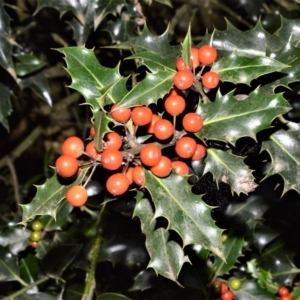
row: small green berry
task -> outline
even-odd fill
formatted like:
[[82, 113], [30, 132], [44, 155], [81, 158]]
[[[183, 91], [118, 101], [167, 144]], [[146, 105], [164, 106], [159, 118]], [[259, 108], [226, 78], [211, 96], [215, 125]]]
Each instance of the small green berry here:
[[230, 287], [234, 290], [239, 290], [241, 286], [241, 280], [237, 279], [238, 278], [235, 278], [231, 279], [229, 283]]
[[37, 242], [41, 240], [42, 234], [41, 236], [41, 231], [32, 231], [30, 235], [30, 240], [33, 242]]
[[39, 220], [35, 220], [31, 225], [32, 230], [35, 231], [39, 231], [43, 229], [43, 225]]

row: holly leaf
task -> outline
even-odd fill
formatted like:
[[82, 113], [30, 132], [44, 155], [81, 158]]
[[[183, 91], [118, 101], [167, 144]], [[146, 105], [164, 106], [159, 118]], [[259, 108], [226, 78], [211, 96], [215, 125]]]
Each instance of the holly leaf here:
[[0, 51], [0, 64], [16, 81], [17, 77], [15, 70], [12, 58], [12, 49], [13, 45], [16, 45], [16, 42], [13, 40], [12, 35], [12, 31], [10, 25], [10, 18], [6, 12], [4, 8], [5, 3], [2, 2], [0, 5], [0, 21], [1, 19], [0, 28], [0, 46], [1, 44]]
[[255, 184], [254, 179], [252, 172], [244, 162], [243, 163], [244, 158], [234, 155], [228, 151], [224, 151], [211, 148], [207, 150], [207, 155], [204, 173], [211, 172], [213, 176], [217, 183], [222, 181], [230, 185], [232, 192], [236, 192], [238, 194], [243, 193], [247, 194], [255, 189], [257, 185]]
[[286, 86], [291, 83], [298, 81], [300, 81], [300, 49], [295, 47], [292, 45], [290, 39], [287, 44], [281, 49], [274, 53], [271, 53], [272, 57], [275, 58], [280, 61], [289, 65], [290, 67], [283, 71], [287, 74], [285, 77], [281, 78], [276, 82], [276, 86], [281, 85]]
[[223, 252], [225, 257], [225, 261], [219, 258], [220, 257], [215, 257], [212, 265], [214, 272], [215, 276], [222, 276], [226, 274], [231, 270], [232, 270], [237, 262], [239, 257], [243, 256], [242, 250], [246, 243], [243, 237], [234, 236], [229, 234], [227, 240], [223, 243], [224, 247], [224, 251]]
[[[82, 246], [80, 245], [74, 244], [76, 245], [66, 245], [54, 247], [45, 255], [42, 261], [42, 268], [44, 273], [48, 276], [55, 279], [61, 279], [62, 274], [68, 267], [72, 262], [78, 254]], [[56, 258], [59, 257], [59, 259]]]
[[190, 66], [191, 62], [191, 49], [192, 45], [191, 30], [191, 26], [189, 25], [188, 31], [182, 44], [182, 56], [184, 63], [186, 66]]
[[105, 29], [104, 30], [109, 32], [111, 36], [113, 44], [114, 43], [118, 43], [126, 41], [137, 36], [136, 27], [136, 22], [130, 20], [127, 14], [122, 13], [122, 15], [116, 20], [109, 20]]
[[291, 293], [290, 292], [290, 296], [292, 297], [292, 299], [298, 300], [296, 299], [300, 299], [300, 287], [295, 287]]
[[268, 300], [274, 300], [274, 293], [272, 293], [260, 287], [256, 281], [249, 279], [245, 279], [247, 280], [242, 280], [241, 288], [238, 290], [234, 291], [234, 299], [239, 300], [263, 300], [261, 299]]
[[251, 274], [252, 277], [256, 279], [261, 288], [267, 289], [269, 291], [274, 294], [276, 293], [278, 289], [278, 285], [273, 282], [273, 278], [271, 273], [261, 268], [257, 265], [257, 261], [256, 259], [252, 259], [252, 260], [247, 262], [247, 272]]
[[266, 42], [269, 35], [262, 27], [259, 21], [254, 28], [250, 30], [246, 31], [242, 31], [233, 26], [232, 24], [227, 21], [227, 30], [221, 31], [216, 29], [210, 34], [206, 34], [204, 38], [199, 46], [203, 44], [209, 44], [215, 48], [218, 52], [218, 58], [221, 58], [225, 56], [229, 56], [234, 50], [238, 55], [251, 57], [260, 56], [266, 56]]
[[174, 63], [180, 52], [180, 45], [172, 46], [170, 45], [168, 39], [168, 29], [161, 35], [155, 35], [150, 32], [146, 24], [145, 25], [142, 34], [136, 37], [118, 45], [112, 45], [107, 48], [114, 48], [119, 49], [130, 50], [134, 53], [144, 52], [145, 51], [149, 51], [159, 55], [161, 57], [172, 59]]
[[284, 182], [284, 188], [282, 194], [286, 193], [288, 190], [293, 189], [300, 193], [300, 182], [294, 178], [299, 178], [300, 174], [300, 153], [299, 146], [300, 130], [279, 130], [270, 136], [270, 140], [263, 142], [262, 150], [265, 150], [270, 154], [272, 162], [271, 166], [265, 178], [266, 178], [275, 174], [279, 174], [283, 178]]
[[174, 72], [166, 71], [158, 71], [156, 74], [148, 73], [145, 79], [137, 84], [134, 88], [127, 93], [124, 98], [121, 99], [118, 105], [119, 108], [124, 107], [132, 107], [142, 105], [148, 105], [152, 103], [157, 103], [158, 98], [163, 98], [173, 86], [173, 82]]
[[300, 269], [295, 266], [293, 259], [296, 253], [289, 248], [287, 244], [292, 241], [293, 242], [299, 243], [299, 238], [296, 240], [294, 236], [284, 240], [279, 239], [269, 245], [259, 257], [257, 260], [257, 264], [263, 269], [271, 273], [274, 281], [279, 285], [292, 286], [294, 279], [300, 271]]
[[15, 65], [16, 72], [18, 76], [25, 76], [41, 69], [48, 64], [44, 61], [40, 60], [31, 53], [32, 54], [28, 54], [20, 53], [19, 54], [15, 54], [14, 56], [17, 61]]
[[245, 136], [251, 137], [256, 141], [256, 133], [264, 129], [269, 128], [272, 120], [279, 115], [283, 114], [290, 110], [291, 107], [288, 102], [284, 99], [282, 94], [272, 94], [268, 96], [263, 95], [258, 88], [252, 92], [246, 100], [240, 101], [235, 99], [233, 91], [223, 96], [218, 92], [215, 102], [204, 104], [200, 104], [197, 109], [197, 113], [203, 116], [204, 125], [202, 130], [195, 135], [201, 139], [211, 139], [218, 140], [235, 144], [238, 139]]
[[91, 105], [94, 109], [99, 108], [99, 104], [96, 99], [100, 97], [101, 95], [100, 89], [111, 85], [120, 79], [121, 75], [120, 75], [118, 70], [119, 66], [112, 68], [107, 68], [102, 66], [98, 61], [92, 49], [88, 49], [84, 47], [65, 47], [57, 50], [65, 55], [65, 60], [67, 64], [67, 70], [72, 78], [72, 84], [69, 86], [81, 93], [84, 97], [87, 103]]
[[12, 110], [10, 99], [10, 91], [9, 87], [0, 82], [0, 92], [1, 96], [0, 105], [0, 123], [4, 126], [7, 131], [9, 131], [9, 124], [7, 118], [10, 114], [11, 114]]
[[39, 220], [43, 225], [43, 230], [47, 232], [51, 231], [62, 230], [63, 225], [67, 222], [67, 218], [70, 213], [73, 209], [73, 206], [71, 205], [66, 201], [62, 201], [59, 205], [56, 215], [57, 215], [56, 219], [48, 215], [44, 215], [39, 218]]
[[8, 281], [21, 281], [21, 279], [19, 276], [19, 269], [17, 256], [11, 255], [13, 254], [6, 249], [7, 248], [0, 247], [0, 280], [1, 282]]
[[31, 232], [32, 231], [23, 228], [17, 227], [10, 227], [5, 230], [1, 232], [0, 241], [0, 245], [4, 247], [8, 247], [11, 253], [15, 254], [16, 255], [20, 252], [26, 249], [29, 243], [29, 239]]
[[61, 202], [65, 197], [66, 192], [71, 186], [80, 184], [84, 179], [87, 172], [90, 169], [88, 168], [81, 170], [77, 178], [71, 183], [66, 185], [62, 185], [56, 173], [49, 179], [47, 179], [45, 183], [37, 187], [37, 192], [34, 198], [30, 204], [21, 205], [23, 210], [22, 222], [20, 224], [24, 225], [38, 215], [48, 215], [52, 217], [56, 220], [57, 211]]
[[27, 77], [23, 79], [19, 79], [19, 84], [22, 89], [29, 88], [46, 103], [51, 106], [52, 104], [52, 100], [50, 94], [50, 90], [49, 88], [47, 79], [45, 75], [44, 70], [33, 75]]
[[182, 267], [185, 262], [190, 262], [187, 256], [185, 256], [182, 247], [174, 241], [169, 241], [169, 234], [167, 230], [163, 228], [156, 228], [156, 221], [153, 220], [154, 215], [153, 210], [150, 203], [147, 199], [142, 199], [137, 202], [134, 212], [134, 216], [140, 217], [141, 223], [141, 227], [142, 231], [146, 236], [146, 247], [150, 257], [150, 261], [148, 267], [153, 268], [156, 273], [173, 281], [180, 285], [177, 280], [180, 271]]
[[[153, 0], [156, 2], [166, 5], [170, 7], [172, 7], [171, 1], [169, 0]], [[150, 2], [152, 1], [150, 0], [145, 0]]]
[[167, 229], [171, 229], [177, 232], [181, 237], [183, 241], [183, 246], [191, 244], [198, 244], [208, 249], [224, 260], [223, 247], [221, 240], [221, 236], [222, 230], [216, 226], [211, 216], [212, 207], [210, 207], [203, 202], [200, 196], [197, 196], [191, 193], [190, 187], [187, 181], [187, 177], [171, 174], [165, 178], [158, 178], [149, 171], [145, 171], [145, 186], [150, 193], [155, 206], [155, 211], [154, 218], [163, 217], [167, 219], [169, 224]]
[[250, 85], [250, 82], [260, 76], [271, 73], [276, 72], [289, 67], [288, 65], [284, 64], [277, 60], [264, 56], [257, 56], [253, 58], [251, 57], [241, 56], [236, 53], [238, 51], [234, 51], [230, 56], [225, 57], [218, 61], [213, 65], [211, 70], [219, 74], [221, 81], [226, 81], [231, 82], [236, 84], [241, 83]]

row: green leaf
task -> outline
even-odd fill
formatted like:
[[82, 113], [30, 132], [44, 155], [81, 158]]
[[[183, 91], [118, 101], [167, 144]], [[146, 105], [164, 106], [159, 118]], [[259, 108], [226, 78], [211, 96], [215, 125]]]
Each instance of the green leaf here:
[[271, 167], [267, 173], [266, 178], [270, 176], [275, 174], [279, 174], [284, 180], [284, 185], [283, 194], [287, 192], [288, 190], [293, 189], [300, 193], [300, 184], [299, 180], [295, 180], [295, 178], [299, 178], [300, 174], [300, 151], [299, 146], [300, 130], [291, 130], [287, 131], [283, 130], [279, 130], [279, 131], [272, 134], [269, 141], [263, 142], [262, 149], [267, 151], [270, 154], [272, 162]]
[[226, 262], [218, 257], [215, 257], [214, 261], [212, 266], [213, 266], [215, 276], [222, 276], [229, 273], [229, 271], [233, 269], [235, 265], [238, 261], [238, 258], [242, 256], [242, 250], [246, 243], [244, 239], [240, 237], [229, 234], [227, 240], [223, 243], [224, 247], [224, 251], [223, 251], [225, 258]]
[[182, 56], [184, 63], [186, 66], [190, 66], [191, 60], [191, 49], [192, 45], [191, 32], [191, 26], [189, 25], [188, 31], [182, 44]]
[[276, 81], [276, 85], [282, 85], [286, 86], [291, 83], [298, 81], [300, 81], [300, 49], [293, 46], [289, 40], [288, 43], [281, 49], [277, 51], [279, 52], [271, 53], [270, 55], [283, 63], [287, 63], [290, 67], [286, 69], [282, 72], [287, 74], [286, 76]]
[[16, 45], [16, 43], [13, 39], [12, 35], [12, 31], [10, 25], [10, 18], [6, 12], [4, 8], [5, 3], [1, 1], [0, 8], [0, 21], [1, 19], [0, 28], [1, 33], [0, 38], [0, 65], [8, 72], [9, 72], [12, 77], [16, 80], [17, 78], [14, 67], [12, 57], [12, 49], [13, 45]]
[[150, 261], [148, 265], [148, 269], [150, 267], [154, 269], [156, 273], [173, 281], [179, 284], [177, 280], [180, 271], [182, 267], [185, 262], [190, 262], [187, 256], [185, 256], [183, 250], [180, 245], [173, 241], [168, 241], [169, 237], [168, 231], [163, 228], [156, 229], [156, 221], [153, 220], [154, 217], [153, 210], [150, 203], [148, 199], [142, 199], [137, 202], [134, 212], [134, 216], [140, 217], [141, 223], [141, 227], [142, 231], [146, 236], [146, 247], [150, 257]]
[[223, 31], [215, 30], [210, 34], [206, 34], [200, 45], [209, 44], [218, 50], [218, 58], [230, 55], [235, 50], [238, 55], [251, 57], [260, 56], [266, 56], [266, 40], [269, 35], [262, 27], [259, 21], [254, 28], [250, 30], [246, 31], [242, 31], [233, 26], [232, 24], [227, 21], [227, 29]]
[[14, 57], [15, 57], [17, 61], [15, 65], [16, 72], [18, 76], [25, 76], [32, 73], [37, 71], [47, 65], [48, 64], [44, 61], [40, 60], [31, 53], [32, 54], [26, 54], [23, 53], [19, 54], [15, 54]]
[[99, 152], [103, 150], [103, 139], [106, 133], [110, 132], [111, 131], [108, 125], [112, 120], [108, 118], [106, 113], [102, 110], [97, 110], [97, 111], [93, 109], [94, 121], [95, 132], [96, 132], [94, 140], [95, 146], [96, 148]]
[[277, 60], [263, 56], [257, 56], [253, 58], [238, 55], [235, 50], [229, 57], [225, 57], [218, 61], [214, 64], [211, 70], [219, 74], [221, 81], [226, 81], [234, 83], [244, 83], [250, 85], [251, 81], [263, 75], [279, 71], [290, 66], [284, 64]]
[[95, 300], [131, 300], [131, 299], [121, 294], [113, 293], [105, 293], [101, 295]]
[[300, 298], [300, 287], [295, 287], [291, 293], [290, 292], [290, 296], [291, 296], [293, 300], [299, 300]]
[[256, 133], [264, 129], [269, 128], [272, 120], [279, 115], [286, 113], [291, 108], [288, 102], [284, 99], [282, 94], [274, 94], [267, 96], [263, 95], [258, 88], [250, 94], [246, 100], [239, 101], [235, 99], [233, 92], [222, 96], [220, 92], [217, 94], [215, 102], [204, 104], [198, 106], [197, 113], [201, 114], [204, 121], [204, 125], [202, 130], [195, 135], [201, 139], [209, 139], [218, 140], [235, 144], [238, 139], [245, 136], [251, 137], [256, 141]]
[[213, 176], [217, 183], [222, 181], [230, 185], [232, 192], [236, 192], [237, 194], [244, 193], [246, 194], [254, 190], [257, 186], [254, 181], [254, 177], [252, 174], [252, 172], [244, 162], [243, 163], [244, 158], [234, 155], [230, 152], [211, 148], [207, 150], [207, 155], [204, 173], [211, 172]]
[[278, 289], [278, 285], [273, 282], [273, 278], [271, 273], [261, 268], [257, 265], [257, 261], [256, 259], [252, 259], [252, 260], [247, 262], [247, 272], [251, 274], [252, 277], [256, 279], [261, 288], [266, 289], [270, 292], [274, 294], [276, 293]]
[[52, 100], [50, 94], [50, 90], [49, 88], [47, 79], [45, 74], [44, 71], [42, 71], [38, 73], [28, 77], [19, 80], [19, 84], [22, 89], [28, 88], [32, 89], [34, 93], [42, 99], [49, 105], [51, 106], [52, 104]]
[[6, 249], [7, 248], [0, 247], [0, 282], [9, 281], [18, 281], [20, 280], [19, 273], [19, 269], [17, 256], [11, 255], [13, 254]]
[[149, 171], [145, 171], [145, 177], [146, 179], [145, 186], [150, 193], [155, 206], [154, 218], [164, 217], [168, 220], [169, 224], [167, 229], [175, 230], [182, 238], [184, 246], [191, 244], [198, 244], [208, 249], [220, 257], [224, 259], [223, 246], [221, 242], [221, 236], [222, 230], [216, 226], [211, 216], [212, 207], [210, 207], [203, 202], [200, 196], [197, 196], [191, 193], [191, 189], [187, 181], [187, 177], [172, 174], [166, 178], [159, 178], [155, 176]]
[[61, 202], [65, 197], [66, 192], [71, 186], [80, 184], [83, 181], [88, 170], [88, 168], [81, 170], [79, 175], [72, 183], [67, 185], [63, 185], [59, 182], [57, 173], [43, 184], [44, 185], [37, 186], [37, 192], [34, 198], [30, 204], [22, 205], [23, 213], [22, 221], [23, 222], [19, 223], [24, 225], [38, 215], [48, 215], [56, 219], [57, 211]]
[[4, 247], [9, 247], [10, 252], [16, 255], [21, 251], [25, 250], [27, 247], [29, 243], [29, 239], [31, 232], [32, 231], [19, 227], [10, 227], [3, 231], [0, 236], [0, 245]]
[[293, 259], [296, 253], [291, 248], [287, 246], [289, 242], [299, 243], [299, 238], [295, 239], [294, 235], [285, 240], [279, 239], [269, 245], [257, 259], [258, 266], [265, 270], [269, 271], [272, 275], [274, 281], [280, 285], [292, 285], [295, 277], [300, 273], [300, 269], [295, 266]]
[[158, 98], [163, 98], [165, 94], [167, 94], [172, 87], [173, 83], [174, 72], [167, 71], [163, 71], [159, 70], [156, 74], [148, 73], [146, 78], [140, 82], [131, 90], [128, 93], [123, 99], [121, 99], [118, 105], [119, 108], [124, 107], [132, 107], [142, 105], [148, 105], [152, 103], [157, 103]]
[[101, 95], [99, 89], [103, 88], [112, 84], [119, 80], [121, 76], [118, 71], [119, 67], [111, 68], [107, 68], [102, 66], [98, 61], [95, 55], [93, 50], [90, 50], [84, 47], [69, 47], [57, 49], [65, 55], [65, 59], [67, 64], [67, 70], [72, 78], [72, 83], [70, 87], [76, 90], [81, 93], [84, 97], [87, 103], [91, 105], [94, 109], [99, 108], [99, 104], [96, 100], [97, 97], [98, 99]]
[[12, 110], [10, 99], [10, 91], [9, 87], [0, 82], [0, 92], [1, 96], [0, 105], [0, 123], [4, 126], [7, 131], [9, 131], [9, 124], [7, 118], [10, 114], [11, 114]]
[[33, 283], [35, 278], [37, 277], [40, 271], [40, 265], [39, 260], [32, 254], [30, 254], [25, 257], [25, 258], [20, 260], [20, 275], [23, 280], [28, 283]]
[[172, 7], [171, 1], [169, 0], [154, 0], [154, 1], [168, 6]]
[[120, 49], [130, 50], [134, 53], [144, 52], [145, 51], [149, 51], [159, 55], [161, 57], [172, 59], [174, 63], [175, 68], [175, 61], [180, 53], [180, 45], [172, 46], [170, 45], [168, 39], [168, 29], [161, 35], [155, 35], [150, 32], [148, 28], [145, 24], [142, 34], [137, 37], [125, 42], [118, 45], [109, 46], [109, 48], [113, 48]]
[[68, 267], [72, 262], [78, 254], [82, 246], [78, 245], [74, 244], [76, 245], [68, 245], [58, 246], [51, 249], [44, 257], [42, 263], [43, 268], [43, 272], [48, 276], [52, 278], [59, 279], [61, 279], [62, 274]]
[[67, 222], [67, 218], [70, 213], [73, 209], [73, 206], [71, 205], [66, 201], [62, 201], [59, 205], [59, 206], [56, 213], [56, 219], [48, 215], [42, 215], [39, 219], [40, 222], [42, 222], [44, 231], [48, 232], [50, 231], [61, 230], [63, 225]]
[[143, 52], [139, 52], [128, 57], [125, 59], [139, 59], [152, 73], [156, 73], [159, 71], [169, 71], [173, 73], [175, 75], [176, 72], [175, 67], [174, 59], [172, 58], [164, 57], [160, 56], [160, 54], [152, 52], [153, 51], [145, 51]]
[[258, 285], [258, 283], [253, 280], [249, 279], [245, 279], [247, 280], [242, 280], [242, 284], [240, 289], [236, 291], [234, 291], [235, 298], [233, 299], [238, 300], [274, 300], [274, 294], [262, 288]]
[[53, 295], [46, 293], [40, 292], [32, 294], [28, 293], [29, 294], [24, 294], [15, 298], [14, 300], [49, 300], [60, 300], [64, 299], [62, 297], [63, 290], [61, 293], [57, 295]]

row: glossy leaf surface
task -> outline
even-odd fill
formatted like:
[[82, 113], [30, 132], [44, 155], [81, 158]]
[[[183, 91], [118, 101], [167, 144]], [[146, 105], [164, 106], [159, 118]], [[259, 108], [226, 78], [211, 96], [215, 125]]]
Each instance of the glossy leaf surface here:
[[180, 246], [180, 245], [173, 241], [169, 241], [169, 234], [167, 230], [163, 228], [156, 228], [156, 222], [152, 220], [154, 216], [151, 205], [147, 199], [142, 199], [135, 205], [134, 216], [140, 217], [141, 223], [141, 227], [142, 231], [146, 236], [146, 247], [150, 256], [150, 261], [148, 266], [154, 269], [156, 273], [176, 282], [180, 271], [184, 263], [189, 261], [188, 257], [184, 255], [183, 249]]
[[154, 217], [164, 217], [169, 221], [168, 229], [172, 229], [179, 233], [183, 241], [184, 246], [191, 244], [199, 244], [210, 250], [218, 256], [224, 259], [223, 248], [220, 237], [221, 237], [222, 230], [216, 226], [211, 217], [211, 212], [212, 208], [206, 205], [201, 199], [201, 197], [194, 195], [190, 192], [190, 187], [187, 183], [187, 178], [179, 175], [171, 174], [165, 178], [158, 178], [148, 171], [146, 171], [145, 174], [146, 181], [145, 186], [149, 191], [155, 206], [155, 212]]

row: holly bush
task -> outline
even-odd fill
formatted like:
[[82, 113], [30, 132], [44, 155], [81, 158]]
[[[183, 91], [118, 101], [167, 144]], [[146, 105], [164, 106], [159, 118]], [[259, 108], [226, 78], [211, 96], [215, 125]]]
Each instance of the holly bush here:
[[225, 299], [300, 299], [299, 221], [300, 163], [299, 93], [300, 69], [300, 10], [297, 1], [193, 1], [187, 3], [165, 0], [147, 1], [101, 0], [81, 1], [6, 1], [0, 5], [1, 34], [0, 63], [2, 69], [0, 119], [4, 141], [0, 165], [2, 202], [1, 206], [0, 265], [0, 294], [5, 299]]

